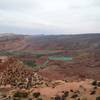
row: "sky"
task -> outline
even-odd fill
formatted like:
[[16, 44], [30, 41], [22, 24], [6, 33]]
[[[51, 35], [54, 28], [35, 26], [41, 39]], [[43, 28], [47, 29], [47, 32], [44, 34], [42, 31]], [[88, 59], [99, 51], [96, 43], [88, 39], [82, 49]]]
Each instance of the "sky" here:
[[89, 33], [100, 33], [100, 0], [0, 0], [0, 33], [18, 33], [25, 34], [23, 33], [30, 34], [71, 34], [78, 33], [76, 34]]

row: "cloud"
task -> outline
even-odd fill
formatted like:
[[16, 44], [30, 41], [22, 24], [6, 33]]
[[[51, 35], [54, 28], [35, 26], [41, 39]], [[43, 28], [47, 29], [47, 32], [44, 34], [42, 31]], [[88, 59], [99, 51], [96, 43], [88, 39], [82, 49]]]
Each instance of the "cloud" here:
[[67, 34], [68, 33], [75, 33], [94, 32], [100, 32], [100, 0], [2, 0], [2, 1], [0, 0], [0, 32], [13, 32], [20, 33], [22, 32], [39, 34], [43, 33], [46, 34], [63, 33]]

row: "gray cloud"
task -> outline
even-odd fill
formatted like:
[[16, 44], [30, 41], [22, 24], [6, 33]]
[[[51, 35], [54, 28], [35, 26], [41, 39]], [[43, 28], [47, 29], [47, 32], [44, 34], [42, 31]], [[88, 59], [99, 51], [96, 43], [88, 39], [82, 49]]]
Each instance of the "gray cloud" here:
[[6, 32], [27, 33], [41, 34], [42, 33], [46, 34], [63, 33], [67, 34], [68, 33], [75, 33], [96, 32], [100, 32], [100, 0], [0, 0], [0, 32]]

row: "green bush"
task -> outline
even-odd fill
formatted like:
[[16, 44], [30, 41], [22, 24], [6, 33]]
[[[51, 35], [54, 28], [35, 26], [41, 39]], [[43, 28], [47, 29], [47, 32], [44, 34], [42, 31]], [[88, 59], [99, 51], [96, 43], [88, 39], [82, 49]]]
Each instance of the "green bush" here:
[[100, 87], [100, 82], [98, 82], [98, 87]]
[[34, 95], [33, 96], [36, 98], [38, 98], [40, 96], [40, 92], [36, 92], [32, 94]]
[[56, 95], [54, 99], [55, 100], [61, 100], [61, 97], [58, 95]]
[[92, 85], [96, 86], [97, 85], [97, 81], [95, 79], [92, 83]]
[[23, 92], [17, 91], [14, 95], [14, 97], [24, 98], [28, 97], [28, 93], [27, 92]]
[[77, 98], [79, 96], [77, 94], [73, 94], [71, 98]]
[[67, 97], [69, 94], [69, 92], [67, 91], [64, 92], [64, 97]]
[[90, 95], [94, 95], [96, 92], [97, 91], [91, 91]]

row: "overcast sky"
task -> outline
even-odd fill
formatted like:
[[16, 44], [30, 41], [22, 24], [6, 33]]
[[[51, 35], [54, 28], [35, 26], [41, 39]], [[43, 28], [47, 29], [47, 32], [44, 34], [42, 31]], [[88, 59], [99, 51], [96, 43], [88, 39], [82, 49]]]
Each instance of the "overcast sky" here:
[[42, 34], [59, 34], [78, 33], [93, 33], [100, 32], [100, 0], [0, 0], [0, 33], [4, 32], [21, 33], [25, 33]]

